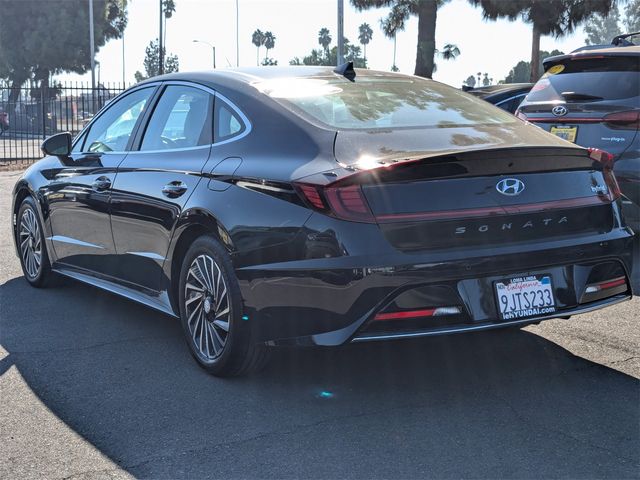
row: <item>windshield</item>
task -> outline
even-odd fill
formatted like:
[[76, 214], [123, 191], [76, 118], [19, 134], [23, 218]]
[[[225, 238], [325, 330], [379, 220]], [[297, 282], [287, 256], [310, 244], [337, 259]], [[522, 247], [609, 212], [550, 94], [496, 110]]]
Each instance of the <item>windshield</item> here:
[[551, 66], [532, 89], [526, 98], [527, 102], [536, 102], [557, 101], [576, 102], [625, 99], [640, 96], [640, 57], [607, 57], [609, 58], [569, 60]]
[[256, 87], [296, 113], [336, 129], [360, 129], [422, 127], [441, 128], [510, 123], [516, 121], [513, 117], [481, 100], [453, 88], [428, 80], [405, 78], [380, 79], [371, 77], [356, 78], [355, 82], [346, 82], [340, 79], [289, 79], [263, 82]]

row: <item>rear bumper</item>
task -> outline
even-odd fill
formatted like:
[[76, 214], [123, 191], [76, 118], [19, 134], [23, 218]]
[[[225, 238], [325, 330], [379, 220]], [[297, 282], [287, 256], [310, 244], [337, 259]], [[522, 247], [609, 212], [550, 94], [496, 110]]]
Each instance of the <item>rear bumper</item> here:
[[370, 334], [364, 333], [353, 338], [350, 342], [355, 343], [373, 341], [413, 338], [479, 331], [501, 328], [525, 326], [538, 323], [542, 321], [557, 318], [566, 318], [570, 316], [587, 313], [620, 303], [631, 299], [631, 295], [621, 294], [599, 301], [561, 312], [562, 317], [559, 317], [559, 313], [522, 320], [505, 322], [487, 322], [475, 325], [463, 325], [455, 327], [409, 332], [391, 332], [384, 334]]
[[[252, 325], [256, 341], [276, 345], [317, 345], [334, 346], [352, 342], [418, 337], [481, 330], [533, 323], [548, 319], [573, 315], [601, 308], [631, 298], [631, 288], [629, 281], [633, 236], [631, 230], [620, 228], [606, 234], [518, 245], [432, 252], [422, 254], [384, 253], [378, 256], [356, 255], [314, 259], [246, 267], [237, 270], [245, 307], [245, 317]], [[557, 307], [554, 314], [507, 322], [499, 320], [493, 292], [493, 283], [499, 279], [534, 274], [551, 275]], [[406, 328], [372, 329], [375, 315], [386, 308], [402, 294], [409, 291], [420, 291], [417, 297], [424, 300], [424, 307], [459, 305], [463, 314], [448, 324], [425, 319], [424, 323]], [[612, 291], [609, 297], [585, 298], [586, 284], [607, 279], [593, 277], [608, 275], [612, 268], [618, 268], [627, 281], [624, 289]]]

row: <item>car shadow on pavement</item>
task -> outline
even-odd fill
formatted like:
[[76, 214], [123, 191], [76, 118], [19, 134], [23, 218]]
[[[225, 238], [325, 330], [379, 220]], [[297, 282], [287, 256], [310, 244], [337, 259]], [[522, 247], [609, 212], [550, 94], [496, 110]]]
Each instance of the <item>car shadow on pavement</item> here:
[[308, 478], [525, 477], [638, 478], [639, 381], [631, 377], [574, 355], [550, 341], [526, 331], [512, 330], [396, 342], [353, 345], [338, 349], [278, 349], [265, 371], [242, 379], [218, 379], [205, 374], [190, 357], [176, 320], [95, 289], [72, 282], [35, 292], [20, 277], [0, 285], [0, 345], [8, 354], [0, 362], [0, 376], [12, 367], [53, 414], [133, 476], [161, 478]]

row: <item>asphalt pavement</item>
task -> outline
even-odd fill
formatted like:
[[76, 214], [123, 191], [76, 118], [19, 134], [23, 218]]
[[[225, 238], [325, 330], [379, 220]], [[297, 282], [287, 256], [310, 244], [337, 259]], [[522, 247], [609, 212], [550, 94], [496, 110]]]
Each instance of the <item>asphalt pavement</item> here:
[[228, 380], [208, 376], [191, 358], [176, 320], [99, 290], [70, 281], [42, 290], [31, 289], [22, 277], [9, 234], [10, 191], [20, 172], [0, 172], [0, 478], [245, 478], [640, 478], [640, 300], [633, 300], [605, 310], [517, 330], [500, 331], [388, 343], [360, 344], [338, 349], [278, 350], [266, 371], [250, 377]]

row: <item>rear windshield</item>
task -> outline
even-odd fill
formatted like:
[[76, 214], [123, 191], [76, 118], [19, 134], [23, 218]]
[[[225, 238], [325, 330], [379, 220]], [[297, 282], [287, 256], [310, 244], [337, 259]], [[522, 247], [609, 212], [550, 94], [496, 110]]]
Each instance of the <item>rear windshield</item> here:
[[576, 102], [610, 100], [616, 100], [640, 96], [640, 57], [608, 57], [597, 59], [578, 59], [568, 60], [551, 66], [532, 89], [526, 98], [527, 102], [540, 102], [560, 100], [570, 102]]
[[297, 78], [262, 82], [256, 87], [296, 113], [336, 129], [362, 129], [420, 127], [432, 127], [439, 128], [511, 123], [516, 121], [512, 116], [470, 95], [450, 87], [432, 81], [408, 78], [383, 78], [363, 77], [351, 82], [340, 79]]

